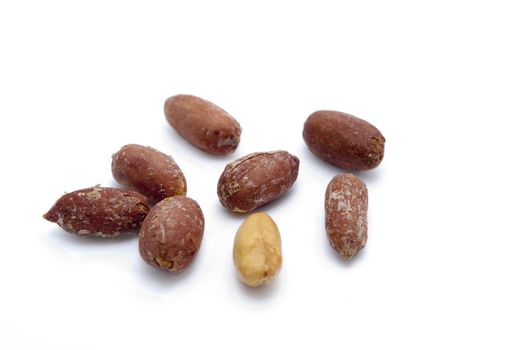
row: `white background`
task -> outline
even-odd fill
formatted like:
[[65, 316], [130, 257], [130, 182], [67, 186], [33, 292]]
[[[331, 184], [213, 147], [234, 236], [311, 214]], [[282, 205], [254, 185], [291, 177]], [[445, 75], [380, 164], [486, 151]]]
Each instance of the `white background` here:
[[[88, 1], [1, 1], [0, 6], [0, 86], [2, 213], [0, 252], [0, 345], [2, 349], [157, 349], [218, 348], [269, 349], [274, 348], [373, 349], [523, 349], [525, 345], [525, 255], [523, 142], [525, 109], [525, 12], [520, 1], [455, 1], [267, 1], [257, 4], [244, 1]], [[110, 240], [77, 238], [40, 218], [62, 193], [97, 184], [116, 186], [110, 171], [111, 154], [127, 143], [147, 144], [174, 156], [188, 179], [188, 195], [199, 202], [207, 219], [203, 245], [193, 265], [179, 276], [159, 271], [143, 263], [137, 251], [136, 233]], [[301, 137], [304, 119], [317, 109], [334, 109], [354, 114], [375, 124], [387, 138], [385, 159], [378, 169], [360, 175], [369, 187], [369, 240], [365, 249], [350, 263], [342, 262], [329, 247], [324, 230], [323, 196], [328, 181], [340, 171], [310, 155]], [[274, 284], [255, 290], [245, 288], [236, 278], [231, 255], [234, 234], [245, 216], [231, 214], [221, 207], [216, 196], [216, 182], [226, 163], [250, 152], [285, 149], [302, 159], [297, 183], [284, 198], [263, 208], [274, 218], [282, 233], [284, 268]], [[243, 128], [240, 148], [228, 157], [214, 157], [192, 148], [170, 129], [163, 116], [163, 100], [180, 92], [198, 95], [218, 104], [239, 120]]]

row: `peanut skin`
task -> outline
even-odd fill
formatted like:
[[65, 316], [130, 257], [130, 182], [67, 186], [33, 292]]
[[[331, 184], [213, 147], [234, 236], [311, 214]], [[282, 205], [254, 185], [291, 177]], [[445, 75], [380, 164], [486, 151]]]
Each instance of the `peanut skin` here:
[[175, 196], [164, 199], [153, 207], [141, 226], [139, 237], [139, 252], [143, 259], [149, 264], [156, 267], [173, 272], [179, 272], [186, 268], [194, 259], [200, 247], [203, 238], [204, 228], [204, 219], [203, 214], [197, 202], [187, 197]]
[[134, 144], [124, 145], [112, 158], [112, 172], [114, 177], [117, 182], [147, 196], [152, 203], [156, 203], [165, 198], [177, 195], [185, 195], [187, 190], [185, 177], [180, 168], [171, 157], [153, 148]]
[[247, 155], [227, 165], [218, 182], [217, 191], [220, 202], [224, 207], [236, 212], [247, 212], [279, 198], [293, 185], [297, 178], [299, 167], [299, 159], [285, 151], [276, 151], [272, 152], [260, 152]]
[[255, 287], [263, 285], [268, 283], [275, 279], [281, 268], [282, 263], [281, 240], [279, 231], [275, 223], [270, 216], [264, 213], [256, 213], [249, 216], [238, 229], [234, 243], [233, 253], [234, 263], [241, 281], [248, 286]]
[[147, 198], [140, 194], [135, 192], [112, 188], [96, 187], [92, 187], [65, 194], [59, 198], [52, 208], [44, 215], [45, 220], [55, 222], [66, 231], [82, 235], [109, 237], [116, 236], [121, 232], [131, 230], [139, 226], [148, 212], [149, 208], [147, 202]]
[[317, 111], [309, 116], [304, 125], [303, 134], [304, 140], [311, 152], [321, 159], [331, 164], [343, 169], [354, 170], [369, 170], [378, 166], [381, 162], [384, 156], [384, 149], [385, 139], [379, 130], [371, 124], [366, 121], [349, 114], [335, 111]]
[[327, 187], [325, 195], [325, 228], [331, 245], [338, 253], [342, 258], [351, 259], [360, 250], [365, 246], [367, 239], [367, 222], [368, 194], [366, 186], [359, 178], [351, 174], [338, 174], [330, 182]]
[[166, 118], [170, 125], [185, 139], [194, 146], [206, 152], [217, 155], [224, 155], [233, 152], [237, 147], [240, 141], [241, 128], [238, 122], [224, 110], [212, 103], [199, 97], [188, 95], [177, 95], [167, 99], [164, 108]]

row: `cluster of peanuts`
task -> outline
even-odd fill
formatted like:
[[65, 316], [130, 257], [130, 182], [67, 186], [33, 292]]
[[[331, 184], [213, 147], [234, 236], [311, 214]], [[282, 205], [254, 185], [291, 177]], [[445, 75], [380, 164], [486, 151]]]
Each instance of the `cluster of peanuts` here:
[[[187, 184], [184, 174], [173, 158], [153, 148], [129, 143], [112, 156], [112, 171], [114, 179], [126, 189], [95, 186], [64, 194], [43, 217], [56, 223], [66, 231], [85, 236], [114, 237], [121, 233], [139, 228], [139, 253], [146, 263], [162, 269], [178, 273], [186, 268], [195, 258], [202, 242], [204, 231], [204, 216], [198, 202], [186, 196]], [[277, 199], [292, 187], [298, 177], [299, 159], [284, 150], [252, 153], [227, 164], [218, 181], [217, 194], [221, 205], [236, 213], [247, 213]], [[304, 125], [303, 137], [310, 151], [322, 160], [345, 170], [368, 170], [377, 167], [383, 159], [385, 139], [378, 129], [369, 123], [352, 115], [334, 111], [317, 111], [309, 116]], [[190, 144], [210, 154], [223, 155], [233, 152], [240, 142], [241, 128], [238, 122], [225, 111], [209, 101], [191, 95], [177, 95], [166, 100], [164, 109], [167, 121]], [[325, 227], [330, 244], [342, 258], [350, 259], [365, 246], [367, 239], [367, 221], [368, 195], [366, 185], [357, 177], [347, 172], [335, 176], [328, 184], [325, 195]], [[254, 287], [269, 283], [278, 276], [282, 263], [280, 231], [270, 216], [260, 211], [248, 216], [237, 231], [233, 246], [233, 260], [241, 282]]]

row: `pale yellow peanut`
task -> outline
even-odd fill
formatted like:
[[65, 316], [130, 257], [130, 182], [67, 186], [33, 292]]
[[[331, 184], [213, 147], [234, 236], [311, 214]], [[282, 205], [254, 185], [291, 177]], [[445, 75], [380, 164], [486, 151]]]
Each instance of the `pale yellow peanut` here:
[[233, 252], [234, 263], [240, 279], [244, 284], [254, 287], [266, 284], [275, 279], [281, 268], [282, 263], [281, 240], [279, 231], [275, 223], [270, 216], [261, 212], [250, 215], [239, 228], [235, 238]]

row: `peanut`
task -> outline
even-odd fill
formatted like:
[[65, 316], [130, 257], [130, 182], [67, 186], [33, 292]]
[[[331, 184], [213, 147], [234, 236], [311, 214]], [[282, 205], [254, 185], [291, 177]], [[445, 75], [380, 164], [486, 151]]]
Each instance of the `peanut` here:
[[270, 216], [261, 212], [250, 215], [239, 228], [236, 235], [234, 243], [233, 254], [234, 263], [241, 281], [248, 286], [254, 287], [266, 284], [275, 279], [281, 268], [282, 263], [281, 240], [279, 231], [275, 223]]

